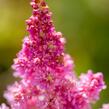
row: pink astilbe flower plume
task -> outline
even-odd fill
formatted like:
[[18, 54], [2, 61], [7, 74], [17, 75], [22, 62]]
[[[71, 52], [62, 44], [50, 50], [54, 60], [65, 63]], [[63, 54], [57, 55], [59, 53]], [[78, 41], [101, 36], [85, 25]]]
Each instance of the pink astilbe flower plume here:
[[[99, 99], [99, 95], [103, 88], [104, 90], [105, 88], [105, 84], [103, 80], [103, 76], [101, 72], [96, 74], [89, 70], [87, 74], [83, 74], [78, 78], [76, 77], [74, 69], [74, 63], [70, 56], [64, 52], [64, 45], [66, 41], [63, 37], [61, 32], [56, 32], [52, 19], [52, 13], [50, 12], [48, 7], [44, 0], [32, 0], [30, 4], [32, 5], [33, 11], [32, 16], [27, 20], [26, 21], [27, 26], [27, 30], [29, 33], [29, 35], [23, 39], [23, 45], [21, 51], [17, 54], [17, 58], [15, 60], [14, 58], [14, 63], [12, 67], [14, 70], [14, 76], [19, 77], [22, 79], [18, 82], [16, 82], [12, 85], [8, 86], [7, 90], [4, 95], [8, 102], [9, 107], [8, 107], [4, 104], [0, 105], [0, 109], [91, 109], [91, 104], [95, 102]], [[108, 108], [104, 108], [102, 109], [106, 109]]]

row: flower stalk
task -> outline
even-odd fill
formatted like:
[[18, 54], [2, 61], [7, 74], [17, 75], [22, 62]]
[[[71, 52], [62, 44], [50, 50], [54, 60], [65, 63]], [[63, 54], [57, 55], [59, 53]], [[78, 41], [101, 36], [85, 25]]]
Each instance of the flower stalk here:
[[[44, 0], [32, 0], [31, 3], [30, 3], [33, 9], [32, 16], [27, 20], [26, 21], [27, 26], [27, 30], [29, 33], [29, 35], [23, 39], [23, 45], [21, 51], [17, 54], [17, 58], [15, 60], [14, 58], [14, 63], [11, 67], [15, 70], [14, 75], [16, 77], [20, 77], [21, 79], [20, 81], [16, 82], [12, 85], [8, 86], [7, 91], [5, 91], [4, 97], [6, 98], [8, 103], [9, 107], [8, 107], [4, 104], [1, 105], [0, 109], [91, 109], [91, 104], [99, 99], [99, 95], [102, 90], [106, 88], [103, 78], [103, 74], [99, 72], [95, 74], [90, 70], [86, 74], [82, 74], [78, 79], [75, 74], [74, 67], [74, 63], [70, 56], [69, 55], [65, 53], [64, 46], [66, 42], [66, 41], [61, 32], [56, 32], [56, 30], [52, 20], [52, 11], [51, 13], [47, 4]], [[104, 108], [102, 109], [106, 109], [108, 108]]]

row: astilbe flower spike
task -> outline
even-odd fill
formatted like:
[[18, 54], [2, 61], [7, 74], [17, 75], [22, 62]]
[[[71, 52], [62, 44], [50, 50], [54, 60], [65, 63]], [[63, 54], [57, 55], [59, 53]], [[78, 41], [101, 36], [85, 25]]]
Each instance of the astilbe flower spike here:
[[[52, 13], [50, 12], [48, 7], [44, 0], [32, 0], [31, 3], [30, 3], [33, 9], [33, 13], [31, 17], [26, 21], [27, 25], [27, 31], [29, 32], [29, 36], [25, 37], [23, 43], [22, 50], [17, 54], [17, 58], [14, 61], [14, 65], [11, 67], [15, 70], [14, 75], [14, 76], [19, 77], [22, 79], [12, 85], [8, 86], [7, 90], [4, 95], [8, 102], [9, 107], [8, 107], [4, 104], [0, 105], [0, 109], [91, 109], [91, 104], [99, 99], [99, 94], [101, 90], [105, 88], [105, 84], [103, 80], [103, 76], [102, 73], [100, 73], [94, 74], [90, 69], [87, 74], [83, 74], [78, 78], [76, 77], [74, 69], [74, 63], [70, 56], [64, 52], [64, 45], [66, 41], [65, 40], [62, 36], [62, 32], [56, 32], [52, 19], [51, 20]], [[107, 109], [106, 106], [103, 106], [103, 109]]]

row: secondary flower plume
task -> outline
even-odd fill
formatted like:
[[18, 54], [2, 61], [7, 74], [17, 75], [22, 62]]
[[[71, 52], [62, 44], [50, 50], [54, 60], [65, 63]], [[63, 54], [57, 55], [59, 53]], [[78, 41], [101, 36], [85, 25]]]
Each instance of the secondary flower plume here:
[[109, 109], [109, 104], [104, 104], [102, 108], [100, 109]]
[[[65, 53], [64, 48], [66, 41], [63, 37], [62, 33], [60, 32], [56, 32], [52, 19], [52, 14], [44, 0], [32, 0], [31, 3], [30, 3], [33, 9], [32, 16], [27, 20], [26, 21], [27, 26], [27, 30], [29, 33], [29, 35], [23, 39], [23, 45], [21, 51], [17, 54], [17, 58], [15, 60], [14, 58], [14, 63], [11, 67], [15, 70], [14, 75], [16, 77], [20, 77], [21, 79], [20, 81], [16, 82], [12, 85], [8, 86], [7, 91], [6, 90], [4, 96], [7, 100], [8, 107], [4, 104], [0, 105], [0, 109], [92, 109], [91, 104], [95, 102], [99, 99], [99, 95], [102, 90], [106, 87], [104, 82], [102, 73], [98, 72], [99, 73], [95, 74], [90, 70], [85, 74], [81, 74], [81, 76], [77, 78], [75, 74], [74, 67], [74, 63], [70, 56], [69, 55]], [[107, 106], [103, 106], [103, 109], [109, 109], [105, 107]]]

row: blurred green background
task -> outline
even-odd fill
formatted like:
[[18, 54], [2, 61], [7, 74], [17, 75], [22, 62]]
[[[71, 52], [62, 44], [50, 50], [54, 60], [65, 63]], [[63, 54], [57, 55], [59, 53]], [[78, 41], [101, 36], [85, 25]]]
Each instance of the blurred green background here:
[[[86, 72], [89, 69], [93, 69], [94, 73], [95, 72], [99, 71], [104, 73], [105, 80], [107, 85], [109, 85], [109, 53], [109, 0], [47, 0], [48, 3], [53, 13], [53, 18], [57, 31], [61, 31], [67, 39], [66, 50], [69, 54], [70, 53], [74, 60], [76, 65], [75, 64], [75, 69], [78, 75], [82, 72]], [[12, 76], [11, 64], [13, 63], [13, 58], [16, 57], [16, 53], [21, 49], [22, 40], [24, 36], [28, 34], [25, 29], [26, 29], [26, 26], [24, 21], [31, 15], [31, 8], [29, 4], [29, 0], [0, 0], [0, 102], [3, 102], [4, 100], [2, 96], [4, 89], [6, 89], [6, 86], [14, 81], [14, 79]], [[101, 107], [102, 103], [105, 103], [109, 101], [109, 88], [106, 89], [108, 90], [103, 91], [101, 95], [101, 98], [94, 107], [94, 109]]]

